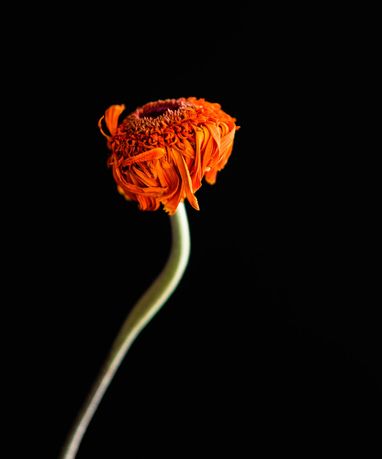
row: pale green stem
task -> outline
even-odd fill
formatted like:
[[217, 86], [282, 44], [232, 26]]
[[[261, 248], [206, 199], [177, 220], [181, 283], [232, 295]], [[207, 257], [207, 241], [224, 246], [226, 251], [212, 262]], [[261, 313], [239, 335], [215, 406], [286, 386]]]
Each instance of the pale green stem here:
[[174, 215], [170, 217], [172, 232], [172, 245], [168, 260], [161, 273], [137, 302], [127, 317], [112, 346], [110, 353], [103, 366], [94, 384], [92, 389], [75, 422], [65, 444], [60, 456], [61, 459], [74, 459], [76, 455], [83, 437], [103, 396], [130, 347], [138, 335], [168, 299], [179, 283], [188, 263], [190, 252], [190, 238], [188, 221], [184, 204], [180, 203]]

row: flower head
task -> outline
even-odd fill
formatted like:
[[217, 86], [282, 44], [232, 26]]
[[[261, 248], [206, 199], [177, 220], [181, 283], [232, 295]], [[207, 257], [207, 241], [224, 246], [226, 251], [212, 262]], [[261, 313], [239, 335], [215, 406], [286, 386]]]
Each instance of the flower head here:
[[[238, 128], [235, 123], [236, 120], [224, 112], [219, 104], [211, 103], [202, 99], [190, 98], [169, 99], [150, 102], [137, 109], [119, 122], [119, 117], [125, 109], [125, 105], [111, 105], [99, 121], [99, 128], [107, 140], [108, 147], [111, 151], [108, 161], [119, 190], [126, 199], [137, 201], [141, 210], [157, 210], [162, 204], [166, 212], [171, 215], [176, 211], [178, 204], [186, 198], [195, 209], [200, 209], [194, 193], [201, 187], [203, 177], [210, 184], [215, 184], [217, 172], [224, 168], [232, 151], [235, 132]], [[108, 132], [103, 129], [104, 122]]]

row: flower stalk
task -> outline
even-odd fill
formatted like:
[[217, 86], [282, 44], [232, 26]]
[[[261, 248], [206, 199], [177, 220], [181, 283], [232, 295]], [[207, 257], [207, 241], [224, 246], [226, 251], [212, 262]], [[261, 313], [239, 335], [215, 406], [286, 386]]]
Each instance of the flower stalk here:
[[141, 331], [146, 326], [165, 303], [177, 287], [183, 275], [188, 263], [190, 252], [190, 235], [186, 209], [182, 201], [174, 214], [169, 217], [171, 222], [172, 240], [169, 257], [162, 271], [147, 290], [137, 302], [127, 317], [112, 345], [111, 350], [72, 428], [61, 452], [60, 459], [74, 459], [89, 425], [99, 405], [115, 374], [131, 346]]

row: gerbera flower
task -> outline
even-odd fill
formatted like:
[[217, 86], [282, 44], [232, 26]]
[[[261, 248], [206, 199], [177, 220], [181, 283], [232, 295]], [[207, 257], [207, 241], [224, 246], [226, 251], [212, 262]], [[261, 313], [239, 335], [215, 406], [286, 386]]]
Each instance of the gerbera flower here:
[[[125, 109], [125, 105], [112, 105], [99, 120], [99, 128], [108, 141], [108, 147], [112, 151], [107, 163], [111, 168], [120, 193], [127, 199], [137, 201], [141, 210], [157, 210], [161, 205], [168, 214], [174, 214], [180, 202], [187, 198], [193, 208], [200, 210], [195, 193], [201, 186], [204, 176], [208, 183], [215, 184], [217, 172], [224, 168], [232, 152], [235, 132], [238, 128], [235, 123], [236, 119], [225, 113], [217, 103], [211, 103], [201, 99], [191, 98], [167, 99], [148, 103], [134, 111], [119, 122], [119, 117]], [[107, 130], [102, 127], [105, 123]]]

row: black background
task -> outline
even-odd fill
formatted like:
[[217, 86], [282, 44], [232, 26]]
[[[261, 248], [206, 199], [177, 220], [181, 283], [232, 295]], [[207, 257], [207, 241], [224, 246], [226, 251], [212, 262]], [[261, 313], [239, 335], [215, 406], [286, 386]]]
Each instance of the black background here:
[[312, 451], [342, 450], [373, 446], [380, 424], [372, 418], [381, 412], [380, 337], [375, 273], [369, 265], [368, 223], [360, 226], [366, 212], [358, 192], [360, 177], [347, 172], [348, 151], [341, 142], [343, 100], [348, 90], [347, 57], [354, 49], [351, 37], [335, 31], [345, 20], [334, 12], [306, 11], [268, 7], [267, 11], [242, 5], [192, 5], [179, 7], [144, 6], [126, 11], [110, 6], [82, 13], [62, 7], [50, 12], [41, 26], [34, 22], [21, 42], [16, 74], [20, 107], [4, 178], [11, 178], [7, 196], [10, 209], [7, 275], [9, 323], [11, 359], [20, 374], [13, 403], [17, 432], [29, 432], [27, 448], [41, 457], [55, 458], [126, 314], [164, 265], [170, 245], [169, 220], [164, 212], [140, 212], [134, 203], [127, 203], [117, 192], [110, 170], [106, 166], [108, 151], [96, 124], [108, 105], [125, 103], [129, 112], [147, 102], [159, 99], [195, 96], [219, 103], [240, 125], [230, 161], [213, 187], [206, 184], [196, 193], [202, 210], [198, 213], [187, 205], [193, 248], [188, 269], [177, 290], [132, 347], [99, 408], [81, 446], [79, 458], [109, 458], [201, 455], [239, 457], [254, 455], [261, 449], [310, 455]]

